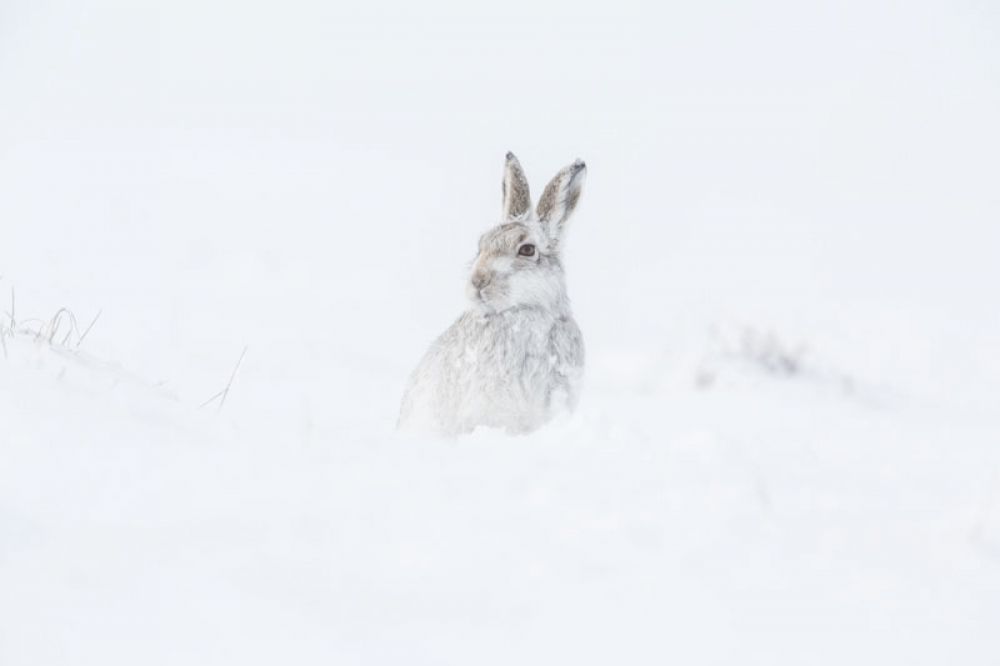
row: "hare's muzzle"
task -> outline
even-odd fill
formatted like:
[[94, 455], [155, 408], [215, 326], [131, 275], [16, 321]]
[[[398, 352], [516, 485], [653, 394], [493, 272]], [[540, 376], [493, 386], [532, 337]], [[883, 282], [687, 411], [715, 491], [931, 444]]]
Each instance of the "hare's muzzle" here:
[[491, 277], [489, 273], [481, 270], [475, 270], [471, 275], [466, 289], [468, 298], [472, 301], [480, 305], [485, 305], [486, 301], [484, 290], [491, 284]]
[[490, 280], [486, 273], [479, 271], [475, 271], [471, 276], [470, 280], [472, 287], [478, 291], [481, 291], [486, 286], [487, 286]]

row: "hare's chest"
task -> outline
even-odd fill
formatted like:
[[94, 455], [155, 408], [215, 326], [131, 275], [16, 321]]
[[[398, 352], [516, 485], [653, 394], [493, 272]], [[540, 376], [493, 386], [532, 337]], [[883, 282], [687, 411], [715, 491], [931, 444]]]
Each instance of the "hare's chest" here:
[[524, 322], [515, 321], [485, 322], [475, 340], [466, 351], [466, 356], [470, 366], [474, 365], [477, 369], [477, 373], [485, 379], [497, 379], [519, 380], [556, 360], [550, 358], [549, 332], [551, 327], [530, 321]]
[[582, 344], [573, 319], [534, 316], [529, 313], [512, 313], [505, 316], [480, 317], [470, 313], [459, 320], [431, 351], [416, 383], [414, 405], [422, 395], [430, 398], [432, 411], [440, 421], [453, 425], [450, 429], [463, 432], [480, 425], [495, 426], [518, 432], [531, 430], [547, 420], [556, 406], [565, 405], [571, 408], [575, 403], [576, 385], [582, 365]]

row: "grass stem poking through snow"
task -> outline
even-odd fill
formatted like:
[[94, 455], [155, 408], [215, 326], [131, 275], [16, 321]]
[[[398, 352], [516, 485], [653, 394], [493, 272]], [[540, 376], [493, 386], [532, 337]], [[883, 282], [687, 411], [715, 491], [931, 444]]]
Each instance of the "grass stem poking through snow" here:
[[99, 310], [91, 322], [83, 332], [80, 336], [76, 344], [76, 348], [79, 348], [82, 343], [87, 336], [90, 331], [96, 323], [102, 314], [102, 310]]
[[[48, 325], [47, 338], [47, 342], [52, 345], [55, 337], [62, 327], [62, 323], [64, 319], [68, 320], [68, 330], [59, 345], [65, 346], [73, 332], [78, 329], [75, 316], [68, 308], [62, 307], [53, 316]], [[43, 332], [40, 329], [39, 334]]]
[[240, 356], [231, 374], [229, 381], [224, 389], [215, 394], [198, 407], [202, 408], [210, 404], [217, 399], [219, 399], [218, 411], [221, 411], [237, 373], [242, 363], [249, 346], [245, 346], [242, 351]]

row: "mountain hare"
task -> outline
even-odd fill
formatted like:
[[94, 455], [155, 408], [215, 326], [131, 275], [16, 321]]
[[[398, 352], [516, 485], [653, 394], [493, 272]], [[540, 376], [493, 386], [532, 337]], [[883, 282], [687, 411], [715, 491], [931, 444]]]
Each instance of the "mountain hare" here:
[[580, 159], [560, 171], [544, 190], [536, 210], [532, 211], [528, 184], [516, 156], [507, 153], [502, 190], [503, 222], [482, 236], [466, 289], [469, 305], [466, 311], [433, 343], [413, 373], [402, 402], [399, 427], [452, 435], [469, 432], [482, 425], [501, 428], [510, 433], [525, 433], [537, 429], [560, 411], [571, 411], [577, 403], [584, 362], [582, 335], [571, 313], [560, 256], [560, 245], [567, 221], [578, 202], [587, 169]]

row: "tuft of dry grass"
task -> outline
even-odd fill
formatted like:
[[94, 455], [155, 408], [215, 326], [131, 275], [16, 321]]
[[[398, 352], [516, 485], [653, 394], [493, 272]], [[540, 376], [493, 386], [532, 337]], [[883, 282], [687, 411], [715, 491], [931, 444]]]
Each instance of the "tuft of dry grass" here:
[[[9, 307], [0, 317], [0, 347], [5, 361], [9, 359], [8, 341], [17, 338], [26, 338], [37, 344], [46, 346], [62, 355], [93, 367], [111, 367], [109, 364], [88, 357], [80, 348], [101, 317], [103, 310], [99, 310], [86, 327], [81, 329], [78, 318], [72, 310], [66, 307], [60, 307], [49, 319], [30, 318], [21, 320], [17, 319], [17, 301], [15, 288], [11, 285]], [[200, 409], [218, 401], [217, 411], [221, 411], [232, 388], [238, 373], [248, 351], [248, 346], [244, 346], [225, 387], [200, 404]], [[149, 385], [134, 376], [133, 379], [141, 384]], [[159, 388], [166, 382], [159, 382], [152, 387]]]
[[7, 358], [7, 340], [20, 335], [33, 338], [35, 342], [44, 342], [51, 346], [67, 350], [75, 350], [79, 348], [102, 314], [102, 310], [98, 311], [87, 327], [81, 331], [75, 313], [67, 307], [61, 307], [47, 320], [32, 318], [18, 321], [16, 311], [16, 291], [12, 284], [10, 292], [10, 306], [0, 321], [0, 340], [5, 358]]

